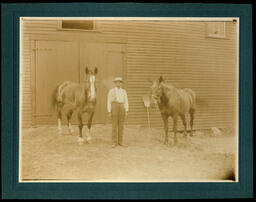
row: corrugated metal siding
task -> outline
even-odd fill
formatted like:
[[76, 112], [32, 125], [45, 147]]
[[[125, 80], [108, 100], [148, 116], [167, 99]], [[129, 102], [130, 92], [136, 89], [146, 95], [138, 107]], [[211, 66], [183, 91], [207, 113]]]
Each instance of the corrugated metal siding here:
[[[177, 88], [189, 87], [195, 90], [199, 98], [205, 102], [209, 106], [198, 106], [195, 123], [195, 128], [208, 128], [213, 126], [220, 127], [233, 127], [234, 122], [236, 99], [235, 85], [237, 69], [236, 68], [236, 53], [237, 49], [236, 38], [236, 24], [229, 22], [226, 23], [226, 39], [206, 38], [206, 22], [173, 22], [165, 21], [161, 22], [147, 21], [98, 21], [97, 26], [105, 36], [127, 39], [127, 51], [126, 55], [127, 63], [127, 89], [130, 103], [129, 124], [147, 124], [146, 110], [142, 101], [142, 95], [148, 94], [150, 84], [147, 80], [159, 77], [161, 74], [169, 82], [173, 83]], [[30, 85], [32, 75], [30, 65], [31, 61], [30, 40], [30, 36], [44, 36], [52, 33], [56, 33], [57, 21], [24, 21], [24, 32], [23, 36], [24, 44], [23, 48], [24, 54], [24, 67], [23, 88], [23, 126], [30, 126], [32, 122], [31, 95], [32, 97]], [[162, 127], [162, 121], [158, 109], [150, 109], [150, 116], [151, 124], [156, 127]]]
[[[114, 36], [127, 38], [127, 87], [130, 105], [131, 105], [129, 123], [134, 124], [146, 124], [146, 110], [143, 105], [142, 96], [148, 92], [150, 85], [147, 80], [149, 78], [157, 78], [162, 74], [167, 81], [172, 83], [179, 88], [189, 87], [195, 90], [198, 96], [208, 106], [198, 106], [195, 123], [195, 128], [224, 127], [233, 127], [235, 112], [235, 97], [236, 57], [236, 25], [230, 22], [226, 22], [226, 39], [206, 38], [206, 24], [203, 22], [155, 22], [135, 21], [131, 22], [117, 21], [105, 21], [100, 23], [101, 30], [105, 33]], [[162, 126], [162, 122], [158, 109], [150, 109], [151, 114], [150, 118], [153, 126]], [[178, 127], [182, 127], [180, 123]]]

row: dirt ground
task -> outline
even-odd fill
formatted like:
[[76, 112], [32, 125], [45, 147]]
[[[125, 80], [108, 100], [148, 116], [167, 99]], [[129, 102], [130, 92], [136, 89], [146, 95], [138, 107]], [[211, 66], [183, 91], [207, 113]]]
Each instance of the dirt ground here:
[[50, 181], [60, 180], [67, 181], [90, 181], [113, 182], [117, 181], [134, 182], [158, 182], [181, 181], [201, 181], [230, 180], [234, 179], [236, 160], [237, 140], [233, 132], [223, 131], [221, 135], [217, 135], [209, 131], [196, 131], [193, 137], [184, 137], [182, 133], [178, 133], [178, 143], [174, 146], [172, 143], [172, 133], [169, 138], [170, 146], [163, 145], [163, 129], [153, 129], [149, 130], [138, 126], [125, 126], [124, 142], [129, 146], [111, 148], [111, 125], [101, 125], [100, 124], [92, 126], [92, 143], [78, 144], [78, 128], [74, 126], [75, 130], [73, 134], [69, 133], [67, 126], [63, 127], [63, 135], [58, 135], [57, 126], [43, 126], [36, 128], [28, 128], [22, 130], [21, 139], [21, 179], [25, 181], [37, 180]]

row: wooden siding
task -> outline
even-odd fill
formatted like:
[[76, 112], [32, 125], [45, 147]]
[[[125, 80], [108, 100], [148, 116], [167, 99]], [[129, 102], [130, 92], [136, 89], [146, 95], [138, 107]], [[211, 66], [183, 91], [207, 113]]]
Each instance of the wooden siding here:
[[22, 20], [22, 45], [21, 49], [22, 65], [21, 71], [22, 101], [22, 126], [24, 127], [28, 127], [33, 125], [32, 120], [33, 122], [32, 104], [33, 106], [32, 99], [32, 84], [31, 86], [33, 74], [31, 73], [33, 72], [32, 67], [33, 63], [32, 58], [33, 60], [33, 54], [31, 41], [31, 37], [38, 35], [36, 36], [48, 35], [56, 30], [57, 25], [57, 21], [30, 21]]
[[[201, 103], [199, 101], [195, 122], [195, 128], [224, 127], [234, 127], [235, 121], [236, 91], [237, 60], [236, 25], [231, 22], [226, 22], [226, 39], [214, 38], [210, 38], [206, 36], [206, 22], [156, 22], [134, 21], [130, 22], [118, 21], [101, 21], [99, 27], [104, 33], [113, 36], [127, 38], [127, 87], [130, 105], [129, 123], [134, 124], [146, 124], [147, 120], [146, 113], [142, 100], [142, 95], [147, 94], [150, 84], [147, 80], [156, 78], [161, 75], [169, 82], [180, 88], [188, 87], [194, 89]], [[163, 124], [158, 109], [151, 108], [150, 115], [151, 124], [156, 127], [161, 127]], [[183, 129], [180, 120], [179, 129]]]
[[[236, 92], [237, 72], [237, 42], [236, 24], [230, 22], [226, 22], [226, 39], [214, 38], [210, 38], [206, 36], [206, 22], [183, 22], [165, 21], [161, 22], [147, 21], [97, 21], [97, 26], [104, 36], [108, 37], [125, 39], [127, 43], [126, 52], [126, 85], [128, 93], [130, 108], [128, 123], [146, 125], [147, 123], [146, 110], [143, 105], [142, 96], [148, 93], [150, 84], [147, 79], [154, 79], [162, 75], [167, 81], [172, 83], [179, 88], [188, 87], [194, 89], [201, 102], [198, 106], [195, 123], [195, 128], [224, 127], [234, 127], [235, 121]], [[22, 83], [22, 118], [24, 127], [32, 126], [32, 100], [31, 81], [33, 76], [31, 70], [32, 57], [33, 51], [31, 51], [31, 39], [34, 37], [56, 35], [58, 21], [42, 21], [24, 20], [22, 58], [23, 56]], [[151, 124], [155, 127], [162, 127], [162, 121], [158, 109], [150, 108], [150, 115]]]

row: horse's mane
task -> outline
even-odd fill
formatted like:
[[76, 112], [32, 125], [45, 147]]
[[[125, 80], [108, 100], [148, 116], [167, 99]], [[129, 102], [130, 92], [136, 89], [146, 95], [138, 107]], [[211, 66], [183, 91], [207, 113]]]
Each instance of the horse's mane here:
[[172, 99], [170, 98], [175, 97], [182, 94], [179, 94], [184, 90], [177, 88], [172, 84], [163, 82], [162, 84], [161, 82], [161, 85], [163, 89], [163, 96], [167, 98], [165, 99]]

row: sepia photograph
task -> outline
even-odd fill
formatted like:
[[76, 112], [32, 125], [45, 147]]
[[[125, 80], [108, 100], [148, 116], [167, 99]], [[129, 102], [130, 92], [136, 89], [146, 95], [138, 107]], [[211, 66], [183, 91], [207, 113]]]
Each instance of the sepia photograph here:
[[238, 154], [239, 127], [238, 123], [239, 40], [239, 18], [216, 18], [132, 17], [20, 17], [20, 93], [19, 166], [19, 182], [238, 182], [239, 159]]

